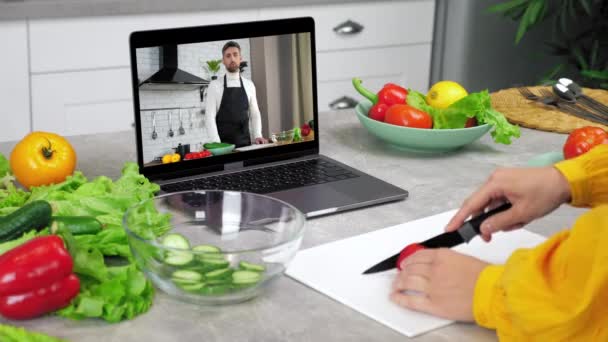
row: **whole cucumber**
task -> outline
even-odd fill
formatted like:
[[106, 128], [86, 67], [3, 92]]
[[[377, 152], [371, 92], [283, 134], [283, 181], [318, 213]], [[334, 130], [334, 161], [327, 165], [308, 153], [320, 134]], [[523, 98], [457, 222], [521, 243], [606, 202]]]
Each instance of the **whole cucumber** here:
[[99, 233], [103, 228], [101, 223], [95, 217], [85, 216], [56, 216], [52, 217], [51, 232], [55, 234], [59, 228], [65, 228], [69, 231], [74, 235], [95, 234]]
[[52, 208], [48, 202], [41, 200], [36, 200], [25, 205], [8, 215], [0, 218], [0, 242], [4, 242], [12, 240], [21, 236], [25, 233], [33, 229], [40, 230], [46, 227], [50, 224], [52, 212]]

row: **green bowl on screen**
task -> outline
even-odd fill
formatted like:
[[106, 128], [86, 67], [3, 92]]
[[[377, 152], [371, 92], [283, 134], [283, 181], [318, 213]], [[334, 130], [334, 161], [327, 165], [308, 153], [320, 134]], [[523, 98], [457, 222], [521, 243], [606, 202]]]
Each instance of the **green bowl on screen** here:
[[235, 149], [235, 145], [233, 144], [230, 145], [225, 147], [210, 148], [206, 149], [209, 150], [213, 156], [223, 155], [231, 153]]
[[468, 128], [454, 129], [423, 129], [400, 126], [389, 124], [369, 118], [367, 114], [373, 103], [367, 100], [362, 100], [355, 108], [357, 116], [362, 125], [374, 136], [391, 146], [397, 149], [409, 152], [424, 153], [438, 153], [452, 151], [463, 147], [479, 139], [491, 129], [491, 125], [486, 124]]

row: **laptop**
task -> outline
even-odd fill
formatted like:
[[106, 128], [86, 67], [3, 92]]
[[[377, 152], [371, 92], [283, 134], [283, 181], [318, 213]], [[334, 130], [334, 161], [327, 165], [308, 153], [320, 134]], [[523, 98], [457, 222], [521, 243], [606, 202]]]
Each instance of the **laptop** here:
[[212, 189], [246, 191], [268, 195], [292, 204], [309, 218], [407, 198], [409, 192], [319, 153], [320, 140], [323, 136], [323, 124], [318, 117], [315, 51], [315, 26], [312, 18], [287, 19], [133, 32], [130, 37], [130, 51], [137, 148], [137, 159], [141, 173], [160, 186], [163, 193], [196, 189]]

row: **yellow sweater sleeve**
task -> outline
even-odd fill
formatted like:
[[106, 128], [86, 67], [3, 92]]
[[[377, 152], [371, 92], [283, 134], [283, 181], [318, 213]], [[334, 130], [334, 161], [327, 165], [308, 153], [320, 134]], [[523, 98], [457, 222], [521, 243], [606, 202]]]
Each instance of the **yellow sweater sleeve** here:
[[557, 163], [555, 166], [567, 179], [569, 183], [572, 197], [571, 205], [579, 207], [593, 207], [599, 204], [608, 204], [608, 145], [599, 145], [579, 157]]
[[573, 228], [556, 234], [540, 245], [532, 249], [520, 249], [513, 253], [504, 266], [494, 265], [486, 267], [480, 275], [476, 284], [474, 299], [474, 318], [479, 325], [496, 330], [501, 341], [608, 341], [608, 204], [595, 208], [582, 215], [576, 222]]
[[496, 330], [501, 341], [608, 341], [608, 145], [596, 147], [582, 156], [555, 165], [569, 182], [572, 194], [572, 205], [594, 207], [578, 218], [571, 230], [566, 230], [554, 235], [542, 244], [532, 249], [521, 249], [514, 252], [504, 265], [493, 265], [485, 268], [477, 280], [473, 302], [475, 320], [479, 325]]

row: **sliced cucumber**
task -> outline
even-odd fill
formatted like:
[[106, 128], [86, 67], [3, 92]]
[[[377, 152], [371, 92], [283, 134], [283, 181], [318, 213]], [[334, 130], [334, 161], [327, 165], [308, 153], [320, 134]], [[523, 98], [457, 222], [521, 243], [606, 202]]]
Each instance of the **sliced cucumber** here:
[[173, 273], [171, 277], [174, 281], [188, 283], [186, 282], [194, 283], [201, 282], [205, 279], [204, 278], [202, 274], [198, 272], [190, 270], [178, 270], [174, 272]]
[[194, 283], [192, 284], [183, 284], [179, 285], [183, 290], [191, 292], [197, 292], [202, 289], [205, 285], [205, 283]]
[[211, 245], [198, 245], [193, 248], [193, 251], [198, 252], [213, 254], [216, 254], [221, 253], [220, 247], [219, 249], [218, 247]]
[[206, 260], [212, 260], [225, 259], [225, 257], [223, 254], [219, 253], [206, 253], [204, 254], [199, 254], [197, 255], [198, 259], [204, 262]]
[[165, 263], [170, 265], [177, 266], [182, 266], [190, 263], [194, 258], [192, 253], [188, 252], [169, 251], [171, 252], [168, 252], [164, 260]]
[[208, 262], [211, 263], [216, 263], [219, 261], [226, 261], [226, 259], [224, 255], [220, 253], [207, 253], [203, 254], [197, 254], [196, 256], [198, 261], [199, 261], [204, 264]]
[[182, 279], [176, 278], [171, 278], [172, 282], [181, 287], [184, 285], [192, 285], [202, 283], [200, 282], [196, 282]]
[[208, 286], [215, 285], [230, 285], [231, 283], [231, 278], [229, 277], [221, 279], [206, 280], [205, 282], [205, 285], [210, 285]]
[[[164, 260], [165, 263], [170, 265], [179, 266], [185, 265], [189, 263], [194, 259], [193, 254], [187, 251], [168, 251], [166, 256]], [[190, 245], [188, 241], [185, 237], [180, 234], [174, 233], [165, 236], [161, 242], [163, 246], [168, 248], [183, 249], [189, 249]]]
[[222, 259], [218, 259], [212, 260], [214, 259], [208, 259], [210, 260], [206, 260], [202, 263], [201, 270], [205, 270], [203, 271], [206, 272], [227, 268], [228, 268], [230, 264], [227, 260]]
[[245, 261], [241, 261], [239, 264], [240, 269], [242, 270], [259, 272], [263, 272], [265, 271], [265, 267], [262, 265], [251, 263]]
[[243, 285], [256, 283], [261, 280], [262, 275], [258, 272], [241, 270], [242, 271], [235, 271], [232, 275], [232, 280], [233, 284], [238, 285]]
[[173, 233], [165, 236], [162, 240], [163, 247], [175, 249], [167, 252], [164, 261], [167, 264], [180, 267], [171, 276], [172, 281], [184, 291], [206, 295], [220, 295], [233, 291], [249, 288], [260, 282], [266, 269], [264, 265], [243, 261], [239, 262], [238, 267], [231, 267], [230, 262], [218, 247], [211, 245], [200, 245], [193, 247], [191, 252], [188, 240], [180, 234]]
[[225, 279], [230, 277], [234, 271], [232, 269], [228, 268], [222, 268], [224, 269], [219, 269], [205, 273], [204, 275], [206, 279], [210, 280]]
[[217, 285], [203, 286], [199, 292], [202, 294], [207, 295], [220, 295], [225, 293], [231, 290], [231, 286], [227, 284], [228, 285]]
[[163, 246], [168, 248], [185, 249], [189, 249], [190, 245], [188, 241], [183, 235], [176, 233], [172, 233], [167, 235], [163, 238], [162, 243]]

